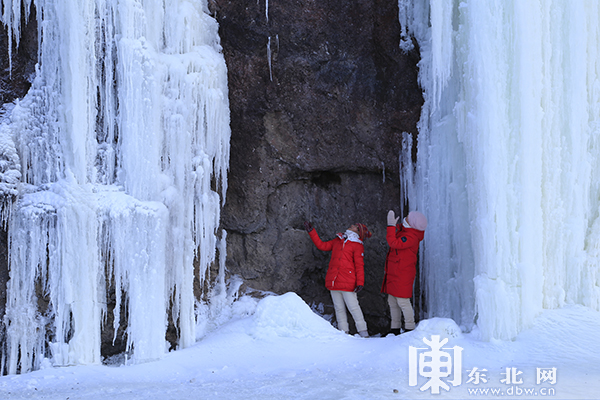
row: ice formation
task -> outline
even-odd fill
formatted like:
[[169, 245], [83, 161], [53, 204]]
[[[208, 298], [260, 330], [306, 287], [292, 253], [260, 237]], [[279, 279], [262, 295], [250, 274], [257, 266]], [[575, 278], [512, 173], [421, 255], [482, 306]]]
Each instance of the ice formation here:
[[424, 306], [429, 316], [450, 317], [468, 329], [476, 323], [484, 338], [509, 339], [531, 324], [533, 319], [542, 309], [557, 308], [570, 302], [600, 309], [600, 102], [600, 2], [595, 1], [465, 0], [400, 0], [401, 48], [408, 50], [413, 47], [412, 36], [418, 42], [421, 53], [419, 80], [424, 91], [425, 101], [419, 127], [417, 162], [403, 180], [415, 189], [407, 192], [410, 207], [424, 212], [430, 220], [422, 249], [421, 285], [427, 294]]
[[[2, 0], [2, 19], [14, 40], [19, 41], [21, 10], [27, 14], [35, 7], [39, 30], [39, 59], [30, 92], [10, 109], [0, 128], [0, 190], [4, 198], [3, 214], [10, 240], [10, 274], [4, 323], [6, 338], [1, 370], [9, 373], [24, 372], [37, 368], [45, 357], [55, 365], [92, 364], [101, 362], [100, 335], [105, 319], [109, 291], [116, 297], [114, 330], [126, 319], [127, 347], [136, 362], [160, 358], [166, 350], [165, 334], [169, 315], [178, 329], [179, 347], [187, 347], [196, 340], [194, 268], [201, 280], [216, 257], [220, 211], [226, 190], [230, 135], [226, 69], [219, 42], [217, 22], [209, 15], [206, 1], [176, 0], [149, 2], [138, 0], [82, 0], [71, 2], [56, 0]], [[120, 315], [123, 304], [127, 317]]]

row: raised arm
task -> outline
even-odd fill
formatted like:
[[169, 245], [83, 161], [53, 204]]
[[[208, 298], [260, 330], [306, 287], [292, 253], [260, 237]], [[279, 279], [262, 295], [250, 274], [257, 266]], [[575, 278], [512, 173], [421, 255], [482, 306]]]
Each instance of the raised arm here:
[[316, 231], [310, 223], [311, 222], [305, 222], [304, 225], [307, 232], [308, 232], [311, 239], [318, 249], [324, 251], [331, 251], [333, 247], [333, 242], [331, 241], [323, 242], [319, 237]]

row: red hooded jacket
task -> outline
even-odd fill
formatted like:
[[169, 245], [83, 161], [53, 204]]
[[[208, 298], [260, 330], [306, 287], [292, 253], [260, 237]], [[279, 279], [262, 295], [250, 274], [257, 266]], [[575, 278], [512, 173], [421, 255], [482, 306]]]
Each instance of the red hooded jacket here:
[[330, 290], [347, 291], [354, 291], [355, 288], [360, 285], [364, 286], [364, 247], [362, 243], [355, 242], [343, 239], [338, 236], [334, 239], [326, 242], [322, 242], [314, 228], [309, 234], [313, 242], [319, 250], [332, 252], [326, 276], [326, 288]]
[[411, 228], [406, 228], [400, 224], [395, 226], [388, 226], [386, 238], [390, 248], [386, 257], [385, 272], [381, 292], [389, 294], [401, 298], [411, 298], [413, 293], [413, 285], [416, 272], [417, 254], [420, 241], [424, 239], [424, 231]]

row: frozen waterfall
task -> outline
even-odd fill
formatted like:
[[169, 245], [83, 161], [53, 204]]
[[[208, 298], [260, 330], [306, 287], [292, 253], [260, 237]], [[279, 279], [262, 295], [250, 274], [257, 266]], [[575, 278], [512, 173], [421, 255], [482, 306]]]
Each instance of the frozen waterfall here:
[[226, 69], [219, 42], [217, 22], [209, 16], [206, 1], [174, 0], [151, 2], [139, 0], [2, 0], [2, 20], [18, 43], [22, 11], [28, 14], [35, 6], [39, 37], [39, 59], [29, 93], [9, 109], [0, 128], [0, 189], [5, 199], [3, 213], [10, 240], [10, 274], [4, 323], [6, 343], [1, 372], [16, 373], [38, 368], [44, 359], [56, 365], [90, 364], [101, 363], [100, 337], [106, 318], [109, 293], [116, 299], [113, 328], [116, 337], [120, 322], [126, 321], [127, 348], [138, 362], [160, 358], [168, 348], [165, 336], [169, 317], [177, 327], [180, 348], [195, 342], [196, 309], [193, 280], [205, 278], [209, 265], [216, 261], [216, 250], [224, 233], [218, 231], [220, 212], [226, 190], [230, 135]]
[[401, 48], [412, 48], [411, 36], [418, 42], [422, 56], [419, 79], [424, 90], [425, 102], [419, 128], [417, 163], [404, 176], [405, 184], [414, 188], [407, 192], [410, 206], [425, 213], [430, 220], [422, 251], [421, 285], [428, 294], [423, 305], [429, 316], [451, 317], [466, 328], [478, 327], [484, 338], [509, 339], [527, 327], [541, 310], [573, 303], [600, 309], [600, 49], [600, 1], [495, 0], [485, 1], [457, 0], [400, 0]]

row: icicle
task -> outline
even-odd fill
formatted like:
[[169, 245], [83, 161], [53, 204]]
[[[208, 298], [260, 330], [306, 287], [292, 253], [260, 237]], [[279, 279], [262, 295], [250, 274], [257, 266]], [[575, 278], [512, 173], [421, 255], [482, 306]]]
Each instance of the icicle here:
[[452, 317], [467, 329], [476, 322], [484, 338], [510, 339], [527, 326], [542, 309], [577, 303], [598, 307], [599, 292], [597, 283], [600, 268], [594, 241], [600, 210], [600, 163], [597, 152], [599, 132], [600, 72], [597, 67], [600, 6], [597, 2], [580, 2], [575, 6], [561, 3], [497, 1], [431, 1], [431, 18], [426, 15], [421, 2], [411, 3], [400, 1], [401, 21], [419, 42], [422, 57], [419, 78], [425, 98], [419, 129], [416, 176], [417, 205], [429, 218], [422, 260], [422, 283], [430, 316]]
[[0, 125], [0, 155], [1, 159], [0, 168], [0, 178], [1, 222], [3, 227], [6, 227], [10, 218], [13, 202], [18, 197], [18, 186], [21, 179], [21, 169], [20, 160], [12, 136], [12, 131], [5, 125]]
[[[97, 249], [95, 200], [88, 188], [77, 186], [72, 178], [50, 186], [48, 191], [41, 191], [22, 196], [12, 217], [9, 229], [11, 274], [9, 282], [6, 313], [7, 329], [7, 345], [9, 349], [8, 373], [16, 373], [18, 368], [22, 373], [38, 367], [44, 355], [45, 325], [51, 321], [54, 327], [49, 345], [56, 365], [91, 364], [100, 363], [100, 319], [103, 301], [99, 298], [100, 269]], [[42, 313], [38, 308], [37, 286], [41, 286], [43, 295], [48, 304], [46, 311]], [[18, 352], [22, 353], [20, 358], [14, 357]]]
[[412, 37], [416, 38], [420, 46], [424, 45], [428, 41], [430, 36], [429, 19], [430, 6], [428, 0], [398, 0], [399, 10], [399, 19], [401, 31], [400, 43], [400, 47], [403, 51], [408, 52], [414, 48]]
[[127, 294], [128, 315], [127, 342], [128, 351], [135, 345], [134, 357], [136, 362], [158, 359], [163, 355], [165, 346], [165, 332], [167, 324], [167, 306], [165, 290], [166, 247], [156, 245], [165, 243], [165, 226], [168, 220], [168, 211], [162, 203], [139, 202], [122, 193], [114, 192], [101, 193], [101, 209], [102, 219], [106, 227], [107, 240], [110, 244], [109, 257], [112, 263], [111, 274], [115, 283], [115, 294], [117, 299], [114, 311], [114, 324], [115, 336], [120, 322], [121, 291]]
[[432, 61], [434, 82], [433, 91], [434, 107], [437, 107], [441, 98], [441, 94], [443, 89], [446, 85], [452, 71], [453, 61], [453, 37], [452, 16], [454, 4], [452, 0], [431, 0], [431, 20], [432, 42]]
[[[9, 353], [2, 363], [10, 373], [38, 368], [48, 345], [55, 365], [100, 363], [101, 314], [106, 312], [106, 287], [115, 294], [114, 333], [126, 322], [127, 347], [135, 363], [160, 358], [165, 351], [165, 332], [169, 310], [180, 334], [179, 347], [191, 346], [195, 339], [196, 315], [193, 285], [195, 261], [199, 264], [201, 281], [216, 255], [220, 208], [225, 203], [230, 137], [226, 69], [219, 42], [217, 22], [209, 16], [206, 1], [172, 0], [162, 3], [85, 0], [75, 3], [36, 1], [40, 41], [40, 61], [31, 90], [11, 111], [9, 118], [0, 128], [0, 155], [7, 161], [0, 172], [0, 192], [19, 199], [12, 210], [6, 205], [1, 212], [9, 219], [11, 269], [5, 323]], [[47, 309], [37, 309], [36, 285], [43, 285]], [[12, 14], [3, 21], [12, 21], [12, 32], [19, 32]], [[127, 320], [120, 315], [121, 304], [127, 304]], [[4, 12], [18, 2], [2, 1]], [[47, 326], [52, 335], [49, 343], [45, 343]]]
[[[32, 0], [6, 0], [2, 2], [2, 22], [8, 29], [8, 47], [9, 69], [9, 73], [12, 77], [12, 54], [13, 40], [15, 40], [17, 49], [20, 41], [21, 23], [22, 19], [28, 22], [29, 19]], [[25, 12], [24, 15], [21, 14], [22, 8]]]
[[406, 205], [410, 204], [414, 206], [416, 198], [415, 197], [416, 194], [414, 190], [414, 169], [415, 167], [412, 161], [413, 142], [412, 135], [406, 132], [403, 132], [402, 139], [402, 148], [399, 159], [400, 183], [400, 188], [402, 196], [400, 200], [400, 216], [403, 217], [407, 214], [407, 210], [405, 210]]
[[272, 81], [272, 66], [271, 47], [271, 38], [269, 35], [268, 39], [267, 48], [267, 58], [268, 62], [269, 70], [270, 81]]

